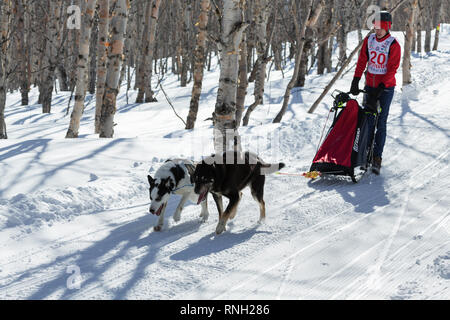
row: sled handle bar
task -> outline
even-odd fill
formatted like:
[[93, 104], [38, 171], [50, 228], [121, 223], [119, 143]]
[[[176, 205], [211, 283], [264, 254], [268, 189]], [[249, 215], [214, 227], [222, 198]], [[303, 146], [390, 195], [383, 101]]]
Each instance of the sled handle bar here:
[[[335, 89], [331, 95], [331, 96], [335, 98], [335, 92], [341, 93], [345, 93], [345, 94], [349, 95], [352, 93], [350, 92], [345, 92], [337, 89], [336, 90]], [[359, 95], [359, 93], [367, 93], [367, 91], [363, 90], [359, 90], [359, 91], [357, 95], [355, 96]]]
[[[368, 93], [364, 90], [359, 90], [358, 94], [356, 95], [359, 95], [359, 93]], [[347, 92], [347, 94], [351, 94], [351, 92]]]

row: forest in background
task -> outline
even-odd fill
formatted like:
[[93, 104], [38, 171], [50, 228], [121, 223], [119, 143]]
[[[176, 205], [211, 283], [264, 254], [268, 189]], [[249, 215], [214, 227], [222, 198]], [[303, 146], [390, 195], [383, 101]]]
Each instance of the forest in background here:
[[[77, 138], [87, 92], [96, 95], [95, 131], [101, 137], [113, 137], [117, 95], [121, 84], [127, 82], [127, 90], [137, 90], [136, 104], [155, 102], [154, 91], [168, 73], [177, 74], [180, 87], [193, 86], [189, 114], [186, 120], [186, 129], [195, 128], [202, 87], [203, 70], [210, 70], [212, 59], [219, 58], [221, 72], [217, 100], [212, 119], [218, 135], [226, 136], [227, 130], [236, 131], [239, 126], [248, 124], [252, 111], [264, 102], [264, 85], [269, 69], [283, 70], [291, 61], [295, 61], [294, 74], [286, 89], [283, 106], [273, 122], [280, 122], [287, 107], [292, 87], [303, 87], [310, 70], [315, 66], [318, 74], [338, 72], [337, 77], [347, 68], [352, 56], [348, 56], [348, 49], [357, 53], [357, 48], [347, 48], [347, 34], [358, 29], [360, 43], [366, 35], [367, 23], [371, 13], [369, 6], [374, 5], [393, 12], [393, 30], [405, 32], [405, 46], [403, 56], [403, 85], [410, 83], [410, 53], [437, 50], [439, 41], [439, 24], [450, 21], [450, 4], [448, 0], [414, 0], [380, 1], [358, 0], [165, 0], [3, 0], [0, 4], [0, 139], [8, 138], [4, 114], [7, 93], [20, 90], [23, 106], [31, 104], [28, 95], [32, 87], [39, 87], [39, 102], [43, 113], [51, 113], [52, 97], [58, 91], [72, 91], [74, 98], [66, 138]], [[247, 95], [254, 95], [253, 103], [246, 106], [244, 102]], [[247, 92], [248, 82], [255, 82], [254, 92]], [[333, 65], [332, 54], [337, 54], [337, 64]], [[220, 144], [230, 144], [222, 138]], [[437, 31], [432, 40], [432, 29]], [[424, 40], [421, 31], [426, 31]]]

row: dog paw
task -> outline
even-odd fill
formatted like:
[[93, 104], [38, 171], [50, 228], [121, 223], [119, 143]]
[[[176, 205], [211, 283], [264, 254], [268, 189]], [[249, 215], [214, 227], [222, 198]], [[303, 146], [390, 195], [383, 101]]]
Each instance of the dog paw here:
[[154, 231], [159, 232], [162, 230], [162, 226], [158, 225], [156, 226], [154, 226]]
[[178, 211], [174, 213], [173, 218], [175, 222], [179, 222], [181, 218], [181, 211]]
[[216, 228], [216, 234], [218, 235], [225, 231], [226, 230], [225, 223], [221, 222], [219, 222], [218, 226]]
[[201, 213], [200, 216], [201, 223], [205, 223], [208, 219], [209, 218], [209, 214], [207, 213]]

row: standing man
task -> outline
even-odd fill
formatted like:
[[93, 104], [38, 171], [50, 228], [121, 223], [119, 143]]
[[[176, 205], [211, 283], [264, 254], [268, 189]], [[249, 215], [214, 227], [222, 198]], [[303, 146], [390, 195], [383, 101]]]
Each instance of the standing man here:
[[[360, 53], [350, 92], [354, 95], [359, 95], [359, 82], [363, 73], [367, 65], [364, 104], [367, 109], [376, 113], [377, 107], [377, 103], [379, 102], [381, 110], [378, 121], [373, 158], [372, 170], [376, 175], [380, 174], [382, 155], [385, 143], [387, 133], [386, 128], [389, 110], [393, 98], [396, 81], [395, 75], [400, 64], [401, 54], [401, 48], [398, 42], [389, 32], [392, 25], [392, 18], [390, 13], [386, 11], [381, 11], [379, 17], [374, 20], [375, 33], [366, 38]], [[375, 122], [375, 116], [372, 112], [369, 118], [369, 127], [374, 130]], [[373, 141], [371, 136], [369, 141]]]

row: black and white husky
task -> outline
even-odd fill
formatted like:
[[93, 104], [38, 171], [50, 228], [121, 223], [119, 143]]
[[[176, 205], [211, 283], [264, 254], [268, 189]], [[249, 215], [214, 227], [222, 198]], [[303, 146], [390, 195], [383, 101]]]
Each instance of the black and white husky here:
[[[194, 187], [191, 181], [191, 176], [195, 170], [195, 165], [192, 161], [183, 159], [175, 159], [173, 160], [168, 160], [156, 171], [154, 179], [148, 174], [148, 180], [150, 185], [149, 192], [151, 202], [149, 212], [159, 217], [157, 224], [154, 228], [155, 231], [161, 231], [164, 221], [164, 215], [167, 204], [170, 197], [173, 194], [181, 195], [182, 197], [174, 213], [173, 218], [177, 223], [180, 219], [183, 208], [187, 200], [190, 200], [197, 203], [198, 196], [194, 192]], [[207, 200], [201, 202], [201, 212], [200, 216], [203, 222], [207, 221], [209, 214], [207, 206]]]

